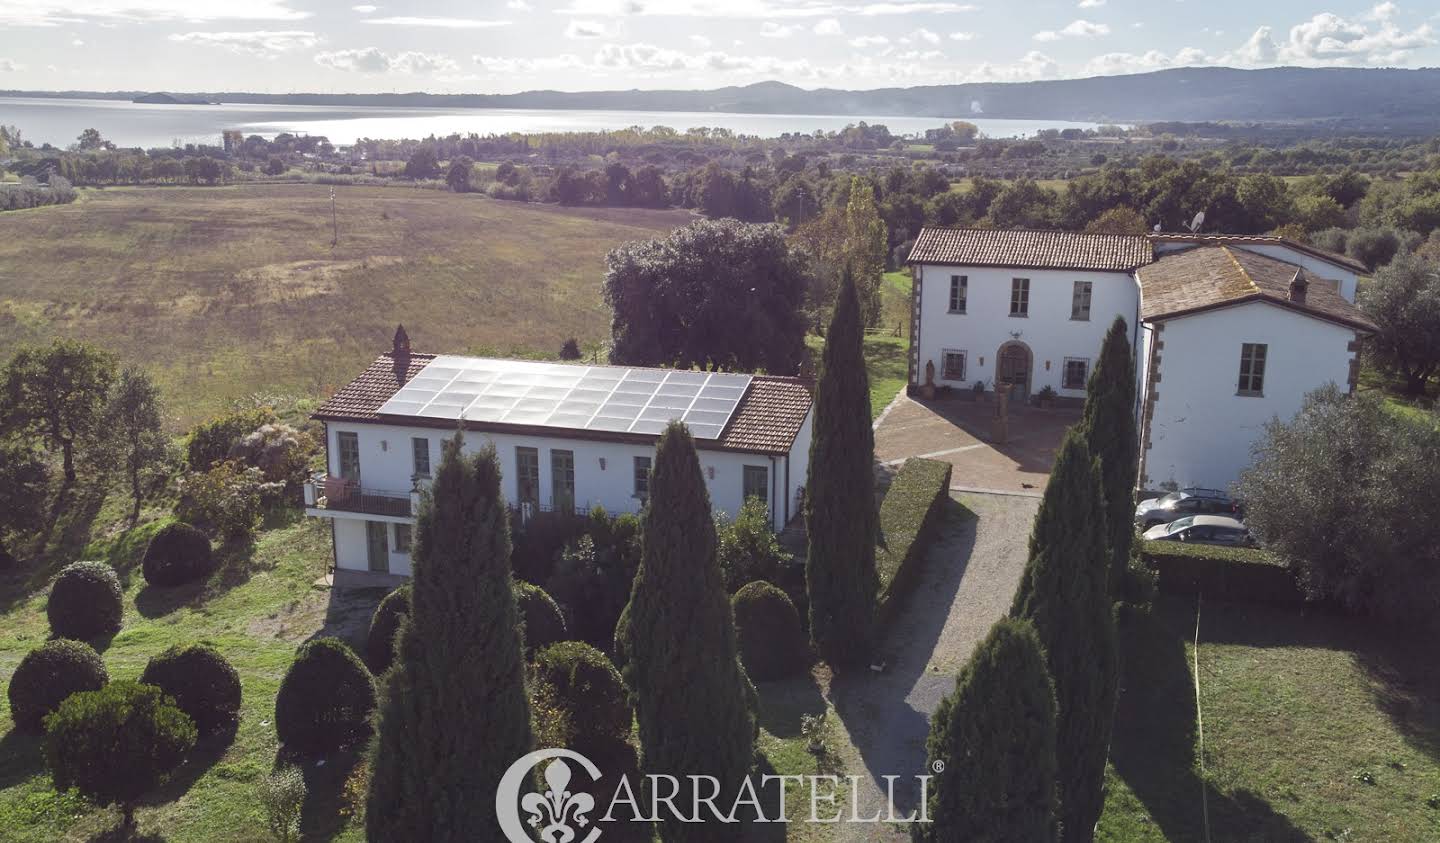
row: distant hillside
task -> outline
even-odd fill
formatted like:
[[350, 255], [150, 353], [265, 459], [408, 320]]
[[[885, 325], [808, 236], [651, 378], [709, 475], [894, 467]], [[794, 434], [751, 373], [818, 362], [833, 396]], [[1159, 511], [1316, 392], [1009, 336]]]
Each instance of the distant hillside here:
[[[854, 91], [831, 89], [808, 90], [778, 82], [705, 90], [643, 90], [586, 92], [532, 91], [515, 94], [262, 94], [250, 92], [202, 92], [173, 96], [231, 103], [577, 109], [957, 117], [965, 115], [1087, 121], [1357, 121], [1377, 126], [1440, 123], [1440, 69], [1287, 68], [1266, 69], [1186, 68], [1132, 75], [1017, 83], [979, 83]], [[34, 92], [0, 91], [0, 95], [129, 99], [145, 92]]]
[[205, 105], [213, 102], [203, 96], [196, 95], [174, 94], [166, 92], [156, 92], [135, 96], [131, 102], [143, 104]]

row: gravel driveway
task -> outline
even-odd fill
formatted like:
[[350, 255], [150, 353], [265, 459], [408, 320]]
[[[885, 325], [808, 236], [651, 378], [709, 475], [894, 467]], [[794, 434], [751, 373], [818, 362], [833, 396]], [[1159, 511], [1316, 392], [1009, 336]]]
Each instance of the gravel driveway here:
[[[954, 495], [979, 517], [953, 521], [934, 549], [921, 578], [889, 632], [882, 650], [889, 663], [884, 673], [837, 680], [830, 687], [831, 700], [860, 756], [841, 759], [847, 772], [861, 776], [857, 816], [868, 817], [885, 808], [885, 775], [896, 775], [896, 816], [908, 816], [916, 807], [919, 792], [913, 777], [926, 771], [925, 743], [929, 729], [929, 716], [954, 686], [956, 674], [994, 622], [1008, 612], [1023, 571], [1029, 532], [1039, 504], [1038, 497], [985, 494]], [[837, 827], [839, 841], [907, 840], [898, 827], [844, 822]]]

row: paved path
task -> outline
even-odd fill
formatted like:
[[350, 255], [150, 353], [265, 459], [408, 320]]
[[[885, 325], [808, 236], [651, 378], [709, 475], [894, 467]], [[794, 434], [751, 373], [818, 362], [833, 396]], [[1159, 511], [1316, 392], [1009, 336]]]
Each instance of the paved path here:
[[[885, 673], [834, 681], [830, 690], [831, 700], [859, 754], [842, 760], [847, 773], [863, 776], [857, 814], [868, 817], [885, 807], [884, 775], [897, 775], [896, 816], [909, 815], [918, 801], [918, 788], [899, 788], [926, 770], [925, 743], [929, 727], [928, 717], [953, 688], [956, 674], [993, 623], [1008, 612], [1024, 567], [1026, 543], [1039, 501], [1026, 495], [956, 494], [979, 517], [952, 521], [932, 552], [923, 575], [888, 634], [882, 651], [890, 663]], [[845, 841], [907, 840], [896, 827], [842, 822], [837, 839]]]

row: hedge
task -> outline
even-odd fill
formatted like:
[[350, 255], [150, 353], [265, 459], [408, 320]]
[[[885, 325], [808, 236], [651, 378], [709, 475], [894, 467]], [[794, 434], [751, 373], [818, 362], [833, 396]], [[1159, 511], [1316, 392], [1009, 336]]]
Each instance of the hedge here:
[[76, 692], [98, 690], [108, 682], [108, 675], [101, 657], [86, 643], [65, 639], [54, 639], [29, 652], [22, 660], [10, 678], [8, 693], [11, 716], [19, 730], [36, 734], [44, 732], [44, 718], [56, 710], [65, 699]]
[[911, 458], [905, 462], [893, 480], [880, 508], [881, 546], [877, 548], [876, 566], [881, 586], [876, 616], [883, 625], [895, 618], [902, 597], [919, 579], [924, 559], [938, 535], [946, 506], [953, 467], [950, 463], [920, 458]]
[[809, 662], [806, 636], [801, 626], [798, 611], [783, 590], [765, 581], [755, 581], [744, 586], [731, 598], [738, 644], [743, 663], [751, 679], [765, 681], [783, 678], [801, 672]]
[[141, 683], [158, 687], [168, 696], [174, 699], [177, 706], [191, 718], [200, 734], [213, 733], [237, 722], [242, 696], [242, 689], [237, 670], [216, 650], [207, 644], [198, 643], [182, 646], [174, 646], [151, 658], [140, 678]]
[[394, 640], [402, 618], [411, 612], [411, 584], [407, 582], [389, 593], [381, 600], [372, 616], [365, 645], [366, 663], [377, 678], [388, 669], [393, 660]]
[[205, 578], [214, 571], [214, 559], [209, 539], [198, 529], [182, 522], [173, 522], [159, 529], [151, 539], [144, 554], [142, 565], [143, 576], [148, 584], [160, 587], [172, 587]]
[[1294, 571], [1274, 555], [1259, 549], [1190, 544], [1174, 541], [1142, 541], [1141, 554], [1147, 566], [1156, 572], [1159, 589], [1168, 593], [1191, 594], [1202, 592], [1208, 597], [1251, 602], [1287, 604], [1305, 602], [1305, 597], [1297, 583]]
[[55, 581], [47, 601], [47, 616], [52, 632], [58, 637], [85, 641], [120, 631], [123, 618], [123, 591], [114, 568], [104, 562], [85, 561], [72, 563], [63, 568]]

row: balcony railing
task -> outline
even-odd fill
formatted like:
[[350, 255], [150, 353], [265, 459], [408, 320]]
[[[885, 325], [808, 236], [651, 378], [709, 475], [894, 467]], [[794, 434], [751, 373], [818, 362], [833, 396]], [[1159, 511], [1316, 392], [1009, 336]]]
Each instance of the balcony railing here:
[[307, 507], [331, 511], [407, 518], [415, 516], [414, 493], [409, 492], [363, 488], [349, 479], [319, 473], [305, 484], [305, 503]]

